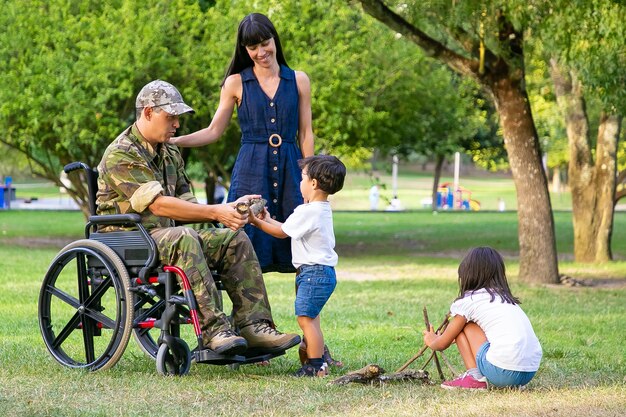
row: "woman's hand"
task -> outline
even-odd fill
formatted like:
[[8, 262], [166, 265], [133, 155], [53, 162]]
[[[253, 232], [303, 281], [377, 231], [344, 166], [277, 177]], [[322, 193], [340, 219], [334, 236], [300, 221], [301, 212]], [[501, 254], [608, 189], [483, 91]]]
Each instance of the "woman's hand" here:
[[261, 198], [261, 195], [245, 195], [239, 198], [235, 201], [229, 204], [236, 206], [237, 204], [244, 203], [248, 204], [251, 199], [256, 199]]

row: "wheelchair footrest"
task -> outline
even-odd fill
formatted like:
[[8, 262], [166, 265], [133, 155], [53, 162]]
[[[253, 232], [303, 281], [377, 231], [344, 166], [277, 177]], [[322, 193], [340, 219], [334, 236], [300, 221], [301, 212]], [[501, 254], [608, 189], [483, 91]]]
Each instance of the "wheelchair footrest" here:
[[287, 351], [281, 351], [273, 352], [269, 353], [261, 351], [255, 351], [254, 349], [250, 349], [243, 353], [245, 359], [244, 363], [255, 363], [264, 361], [268, 361], [273, 358], [284, 355]]
[[220, 365], [237, 364], [246, 363], [246, 357], [239, 355], [230, 355], [230, 356], [219, 354], [214, 351], [210, 349], [205, 349], [201, 350], [193, 350], [193, 356], [196, 363], [203, 363], [216, 365]]

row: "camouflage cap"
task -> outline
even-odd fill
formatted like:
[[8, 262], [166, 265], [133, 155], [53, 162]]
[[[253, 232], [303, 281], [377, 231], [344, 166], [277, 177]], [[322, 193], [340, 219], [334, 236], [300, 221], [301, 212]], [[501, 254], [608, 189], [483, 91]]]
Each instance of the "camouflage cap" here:
[[160, 80], [154, 80], [143, 87], [137, 96], [136, 101], [136, 108], [153, 107], [159, 107], [168, 113], [174, 115], [178, 115], [189, 112], [195, 112], [191, 107], [184, 103], [182, 96], [178, 90], [170, 83]]

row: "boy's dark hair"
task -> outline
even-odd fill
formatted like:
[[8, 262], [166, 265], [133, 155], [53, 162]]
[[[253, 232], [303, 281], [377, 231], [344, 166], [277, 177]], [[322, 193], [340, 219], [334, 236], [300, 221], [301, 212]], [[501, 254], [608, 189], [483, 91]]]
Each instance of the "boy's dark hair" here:
[[475, 291], [484, 288], [491, 296], [491, 302], [493, 302], [496, 294], [500, 296], [503, 302], [514, 304], [521, 304], [520, 300], [512, 295], [506, 277], [504, 261], [500, 254], [495, 250], [489, 247], [477, 247], [470, 250], [460, 264], [458, 269], [459, 295], [457, 299], [463, 298], [466, 293]]
[[317, 155], [305, 158], [298, 161], [299, 168], [303, 170], [306, 168], [308, 178], [317, 180], [319, 188], [323, 191], [331, 195], [342, 189], [346, 173], [346, 167], [337, 157], [329, 155]]
[[276, 56], [278, 64], [288, 66], [283, 51], [279, 36], [273, 24], [265, 15], [258, 13], [251, 13], [242, 19], [238, 28], [236, 44], [234, 53], [221, 84], [222, 87], [229, 75], [240, 73], [246, 68], [255, 65], [246, 51], [246, 46], [256, 45], [273, 37], [276, 47]]

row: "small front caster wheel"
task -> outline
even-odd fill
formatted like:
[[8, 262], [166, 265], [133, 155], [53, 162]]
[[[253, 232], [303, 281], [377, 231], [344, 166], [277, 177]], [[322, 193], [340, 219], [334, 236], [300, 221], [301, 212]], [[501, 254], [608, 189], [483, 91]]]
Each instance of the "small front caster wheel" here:
[[162, 375], [185, 375], [189, 372], [191, 364], [191, 355], [190, 350], [186, 342], [181, 339], [177, 338], [172, 349], [165, 343], [161, 344], [157, 353], [156, 362], [157, 371]]

